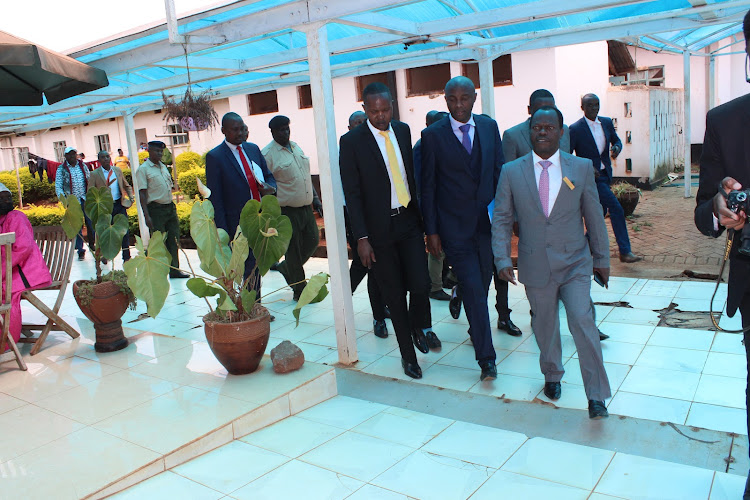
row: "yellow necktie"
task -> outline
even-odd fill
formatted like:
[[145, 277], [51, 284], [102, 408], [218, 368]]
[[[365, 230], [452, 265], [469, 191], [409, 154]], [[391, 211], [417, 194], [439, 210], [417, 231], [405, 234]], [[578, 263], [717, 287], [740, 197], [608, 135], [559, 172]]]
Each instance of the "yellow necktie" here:
[[388, 162], [398, 201], [402, 206], [407, 207], [410, 201], [410, 196], [404, 182], [404, 180], [400, 170], [395, 150], [388, 131], [378, 131], [385, 139], [386, 150], [388, 158]]

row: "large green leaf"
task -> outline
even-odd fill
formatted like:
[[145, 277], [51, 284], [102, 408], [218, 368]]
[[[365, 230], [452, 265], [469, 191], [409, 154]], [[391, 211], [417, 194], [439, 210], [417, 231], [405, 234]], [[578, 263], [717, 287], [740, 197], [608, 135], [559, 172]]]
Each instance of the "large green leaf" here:
[[217, 229], [214, 220], [214, 211], [213, 206], [209, 200], [195, 202], [191, 210], [191, 235], [197, 248], [202, 270], [214, 277], [220, 277], [228, 274], [228, 269], [231, 253], [229, 246], [229, 235], [222, 229]]
[[228, 277], [241, 286], [243, 282], [244, 276], [245, 260], [246, 262], [249, 252], [249, 248], [248, 241], [238, 228], [237, 235], [232, 243], [231, 256], [228, 268]]
[[109, 187], [92, 187], [86, 192], [85, 210], [86, 214], [91, 220], [95, 227], [98, 226], [100, 219], [109, 220], [111, 216], [114, 202]]
[[224, 310], [237, 310], [231, 300], [228, 300], [228, 295], [226, 290], [219, 285], [207, 282], [202, 278], [190, 278], [186, 284], [187, 288], [195, 295], [202, 298], [217, 295], [219, 295], [217, 302], [217, 308]]
[[84, 215], [79, 201], [76, 195], [69, 195], [60, 197], [60, 200], [65, 210], [61, 223], [64, 231], [69, 239], [75, 238], [82, 228], [84, 221]]
[[316, 303], [321, 301], [327, 296], [328, 292], [326, 285], [328, 283], [329, 275], [321, 272], [310, 278], [301, 295], [293, 311], [293, 314], [296, 320], [296, 327], [299, 323], [299, 315], [303, 307], [311, 303]]
[[139, 254], [122, 265], [128, 277], [128, 285], [139, 300], [143, 300], [147, 305], [147, 311], [150, 317], [156, 317], [164, 305], [170, 289], [168, 276], [171, 262], [171, 256], [167, 250], [164, 241], [165, 235], [156, 230], [152, 235], [145, 253], [143, 243], [140, 237], [136, 235], [136, 248]]
[[292, 227], [288, 217], [282, 215], [278, 200], [275, 196], [267, 195], [262, 198], [261, 202], [254, 200], [248, 201], [240, 214], [240, 226], [256, 259], [258, 270], [261, 276], [265, 275], [273, 264], [277, 262], [286, 252], [292, 233]]
[[252, 290], [242, 289], [240, 294], [242, 306], [245, 312], [249, 314], [251, 313], [256, 302], [257, 294], [257, 290]]
[[101, 253], [102, 258], [110, 260], [114, 259], [120, 251], [123, 238], [128, 230], [128, 218], [123, 214], [117, 214], [114, 218], [112, 225], [108, 217], [100, 217], [99, 222], [95, 227], [96, 235], [96, 240]]

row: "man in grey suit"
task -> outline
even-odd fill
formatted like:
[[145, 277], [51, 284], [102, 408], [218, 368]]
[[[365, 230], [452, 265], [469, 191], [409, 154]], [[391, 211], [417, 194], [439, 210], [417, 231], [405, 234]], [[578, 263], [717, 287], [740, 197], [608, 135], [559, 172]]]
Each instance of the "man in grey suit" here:
[[[555, 107], [555, 100], [553, 94], [549, 91], [545, 89], [538, 89], [531, 94], [528, 107], [529, 118], [505, 131], [502, 137], [504, 158], [509, 162], [521, 157], [531, 152], [532, 148], [530, 136], [530, 120], [535, 111], [542, 107], [548, 106]], [[563, 125], [563, 133], [560, 143], [560, 150], [567, 153], [571, 153], [569, 130], [567, 125]]]
[[[545, 377], [544, 394], [551, 399], [560, 398], [563, 370], [559, 318], [559, 301], [564, 303], [570, 330], [577, 348], [583, 382], [589, 403], [589, 416], [593, 419], [606, 418], [608, 414], [604, 401], [612, 395], [603, 362], [601, 348], [589, 301], [581, 301], [580, 297], [589, 297], [592, 271], [600, 276], [605, 286], [609, 277], [609, 242], [595, 183], [592, 163], [559, 150], [563, 121], [562, 114], [555, 107], [542, 107], [532, 115], [530, 135], [533, 152], [503, 166], [496, 194], [492, 226], [492, 244], [496, 267], [500, 278], [516, 284], [510, 254], [514, 213], [519, 224], [518, 265], [519, 280], [524, 284], [532, 312], [532, 328], [540, 350], [540, 368]], [[589, 239], [585, 237], [584, 222], [589, 234]]]
[[[540, 108], [546, 106], [555, 107], [555, 100], [553, 94], [549, 91], [545, 89], [538, 89], [533, 92], [530, 97], [528, 106], [529, 118], [515, 126], [505, 131], [502, 138], [504, 155], [507, 163], [528, 154], [532, 151], [530, 135], [530, 120], [532, 115]], [[566, 153], [571, 153], [569, 129], [567, 125], [563, 125], [563, 133], [560, 143], [559, 149]], [[610, 337], [598, 329], [599, 340], [605, 340]], [[592, 312], [595, 323], [596, 321], [596, 313], [593, 302], [591, 300]], [[500, 304], [498, 303], [498, 312], [500, 309]], [[507, 290], [505, 295], [507, 298]]]

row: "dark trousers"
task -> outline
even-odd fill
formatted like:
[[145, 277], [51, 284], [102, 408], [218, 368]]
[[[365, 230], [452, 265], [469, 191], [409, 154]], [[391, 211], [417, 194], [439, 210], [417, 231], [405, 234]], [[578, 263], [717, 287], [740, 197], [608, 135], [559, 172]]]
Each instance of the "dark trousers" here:
[[477, 233], [471, 241], [458, 242], [442, 241], [443, 249], [455, 272], [461, 287], [462, 299], [470, 327], [469, 331], [475, 351], [475, 355], [478, 362], [493, 361], [497, 358], [492, 342], [487, 301], [489, 285], [493, 271], [493, 261], [489, 233]]
[[[746, 353], [746, 359], [748, 367], [748, 372], [746, 390], [746, 409], [750, 409], [750, 332], [744, 332], [744, 345]], [[741, 316], [742, 324], [743, 329], [750, 327], [750, 293], [746, 293], [742, 299], [739, 308]], [[748, 430], [750, 431], [750, 413], [746, 413]]]
[[602, 170], [596, 182], [600, 202], [605, 212], [609, 212], [611, 225], [613, 230], [620, 254], [622, 255], [630, 253], [631, 249], [624, 212], [622, 207], [610, 188], [611, 179], [607, 176], [606, 171]]
[[[376, 261], [372, 267], [373, 273], [383, 294], [383, 298], [391, 313], [391, 318], [399, 346], [402, 358], [408, 362], [416, 362], [416, 356], [411, 337], [411, 328], [420, 328], [429, 308], [429, 289], [430, 285], [424, 241], [424, 236], [416, 216], [410, 212], [404, 212], [390, 218], [390, 232], [392, 244], [379, 244], [372, 242]], [[408, 291], [410, 296], [408, 309], [406, 297]]]
[[366, 275], [370, 275], [367, 283], [369, 299], [372, 311], [373, 319], [377, 321], [383, 321], [385, 318], [385, 306], [377, 281], [366, 267], [362, 263], [358, 254], [358, 242], [353, 237], [347, 212], [344, 210], [347, 241], [353, 253], [352, 263], [350, 267], [350, 272], [351, 292], [354, 293], [359, 285]]
[[499, 320], [506, 321], [510, 318], [510, 314], [512, 311], [508, 306], [508, 297], [509, 283], [506, 281], [498, 278], [498, 271], [493, 262], [493, 279], [496, 292], [496, 309], [499, 316]]
[[[87, 240], [89, 247], [93, 250], [95, 247], [95, 232], [92, 221], [85, 212], [85, 199], [79, 199], [84, 216], [87, 233]], [[75, 244], [75, 248], [80, 254], [86, 251], [83, 247], [83, 239], [82, 232], [79, 232], [76, 237]]]
[[[122, 249], [122, 256], [124, 260], [130, 258], [129, 243], [129, 232], [128, 230], [123, 238], [121, 247]], [[127, 209], [123, 207], [120, 200], [115, 200], [114, 202], [112, 214], [112, 220], [118, 214], [123, 214], [127, 219]]]
[[282, 214], [287, 216], [290, 220], [293, 232], [285, 256], [285, 260], [278, 265], [278, 269], [293, 289], [296, 296], [300, 295], [305, 287], [305, 274], [303, 266], [317, 249], [319, 241], [319, 231], [311, 206], [302, 207], [281, 207]]
[[171, 256], [171, 260], [172, 272], [179, 267], [179, 262], [177, 241], [179, 237], [179, 221], [174, 203], [162, 204], [152, 202], [146, 205], [155, 230], [160, 231], [166, 235], [165, 245]]

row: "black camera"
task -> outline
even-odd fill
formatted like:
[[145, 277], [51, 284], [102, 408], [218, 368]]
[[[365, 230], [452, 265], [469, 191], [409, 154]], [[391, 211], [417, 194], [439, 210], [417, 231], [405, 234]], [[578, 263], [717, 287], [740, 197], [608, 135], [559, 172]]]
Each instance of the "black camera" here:
[[[750, 213], [749, 207], [750, 203], [750, 190], [732, 190], [727, 196], [726, 202], [728, 209], [735, 213], [742, 211], [746, 214]], [[750, 226], [746, 223], [741, 231], [739, 253], [750, 257]]]

